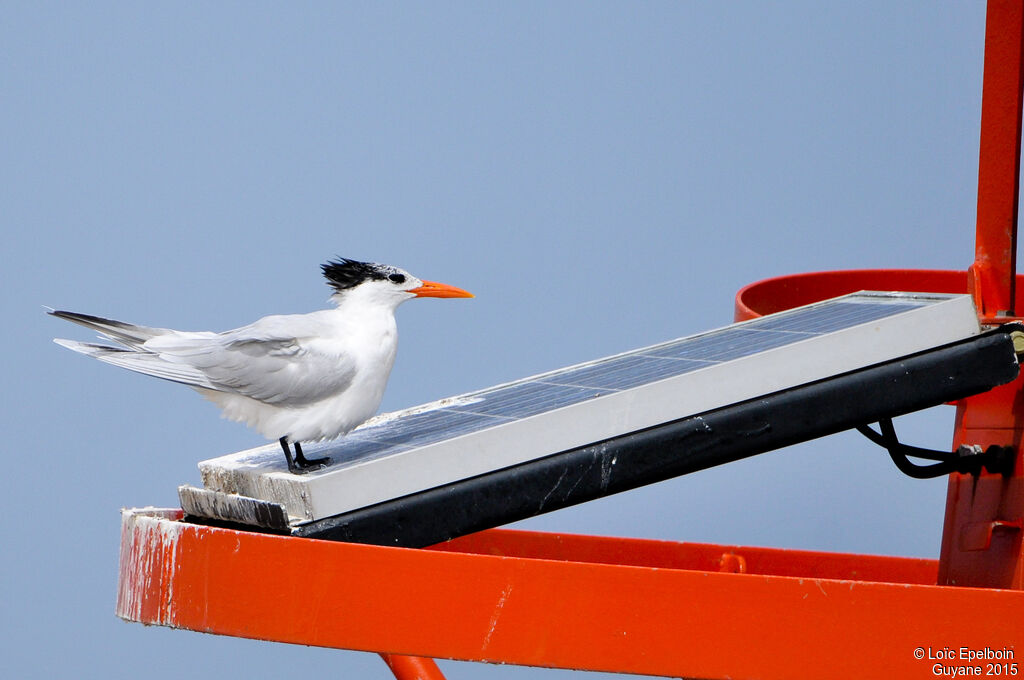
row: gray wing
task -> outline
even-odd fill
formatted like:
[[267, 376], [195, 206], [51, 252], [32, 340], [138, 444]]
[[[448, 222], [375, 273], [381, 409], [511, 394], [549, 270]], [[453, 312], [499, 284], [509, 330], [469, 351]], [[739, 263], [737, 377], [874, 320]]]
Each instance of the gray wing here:
[[299, 406], [312, 403], [345, 390], [353, 381], [356, 371], [355, 361], [341, 349], [331, 353], [316, 350], [306, 338], [316, 338], [320, 329], [314, 319], [302, 315], [266, 317], [248, 326], [223, 333], [178, 331], [137, 326], [102, 318], [65, 312], [50, 313], [97, 330], [121, 347], [57, 339], [57, 344], [116, 366], [193, 387], [240, 394], [266, 403], [284, 406]]
[[245, 328], [212, 337], [189, 337], [197, 334], [183, 334], [176, 336], [162, 336], [146, 343], [145, 347], [163, 362], [192, 369], [202, 377], [194, 385], [243, 395], [266, 403], [283, 406], [302, 406], [339, 393], [350, 385], [355, 375], [355, 361], [343, 354], [327, 354], [316, 351], [300, 338], [266, 335], [258, 332], [247, 335]]

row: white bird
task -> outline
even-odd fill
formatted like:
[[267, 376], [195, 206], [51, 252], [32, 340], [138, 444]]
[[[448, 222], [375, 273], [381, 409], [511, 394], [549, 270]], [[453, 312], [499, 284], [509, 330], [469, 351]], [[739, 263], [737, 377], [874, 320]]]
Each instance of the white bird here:
[[[453, 286], [419, 279], [398, 267], [342, 259], [322, 265], [323, 274], [334, 291], [330, 298], [336, 307], [307, 314], [266, 316], [247, 326], [223, 332], [189, 332], [141, 326], [73, 312], [52, 310], [48, 313], [95, 330], [119, 346], [54, 339], [57, 344], [116, 366], [187, 385], [218, 405], [226, 418], [245, 423], [270, 439], [278, 439], [293, 473], [324, 465], [328, 459], [305, 459], [299, 442], [328, 440], [346, 433], [377, 413], [397, 351], [397, 329], [394, 313], [400, 304], [415, 297], [470, 298], [474, 295]], [[288, 444], [294, 446], [294, 459]]]

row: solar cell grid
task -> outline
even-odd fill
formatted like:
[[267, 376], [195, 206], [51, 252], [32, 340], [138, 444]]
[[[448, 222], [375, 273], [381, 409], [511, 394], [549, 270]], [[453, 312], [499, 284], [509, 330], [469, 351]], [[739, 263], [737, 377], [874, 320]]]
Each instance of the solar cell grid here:
[[506, 417], [458, 411], [448, 408], [442, 408], [396, 418], [378, 426], [367, 428], [361, 435], [367, 439], [388, 444], [400, 444], [412, 447], [425, 445], [448, 438], [452, 438], [468, 432], [482, 429], [512, 420]]
[[654, 357], [641, 354], [630, 354], [617, 358], [563, 371], [537, 381], [554, 385], [569, 385], [609, 390], [624, 390], [654, 381], [670, 377], [703, 367], [705, 363], [670, 358]]
[[499, 415], [511, 418], [523, 418], [553, 409], [584, 401], [601, 395], [603, 390], [576, 386], [528, 381], [491, 389], [477, 394], [468, 403], [452, 406], [450, 410], [489, 415]]
[[877, 298], [870, 301], [860, 302], [850, 302], [836, 301], [825, 305], [799, 309], [775, 315], [770, 315], [750, 322], [746, 327], [763, 330], [772, 330], [819, 334], [831, 332], [856, 325], [875, 321], [921, 307], [923, 303], [917, 303], [897, 299]]
[[709, 363], [718, 363], [751, 355], [792, 343], [813, 335], [812, 333], [795, 333], [737, 327], [690, 338], [686, 338], [663, 346], [641, 350], [645, 355], [671, 357]]

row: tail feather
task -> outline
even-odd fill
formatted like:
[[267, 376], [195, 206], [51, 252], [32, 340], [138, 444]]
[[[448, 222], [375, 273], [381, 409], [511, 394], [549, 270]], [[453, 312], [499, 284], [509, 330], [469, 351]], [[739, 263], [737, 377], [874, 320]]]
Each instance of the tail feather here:
[[132, 353], [129, 349], [93, 343], [87, 343], [60, 338], [56, 338], [52, 341], [59, 345], [76, 352], [97, 358], [101, 358], [104, 356], [115, 353]]
[[[139, 349], [148, 340], [154, 337], [168, 333], [168, 329], [145, 327], [96, 316], [60, 310], [48, 310], [49, 314], [78, 324], [97, 331], [107, 338], [133, 349]], [[74, 351], [83, 351], [78, 348]], [[101, 347], [97, 345], [93, 347]]]
[[194, 387], [199, 387], [216, 390], [220, 388], [213, 385], [206, 376], [196, 369], [188, 365], [171, 363], [162, 359], [156, 354], [142, 350], [130, 349], [92, 343], [87, 343], [58, 338], [54, 339], [55, 343], [73, 351], [92, 357], [106, 363], [148, 375]]
[[97, 331], [104, 337], [121, 345], [115, 346], [55, 338], [54, 342], [68, 349], [126, 369], [194, 387], [217, 389], [202, 372], [187, 364], [167, 362], [158, 354], [145, 348], [144, 343], [152, 338], [172, 333], [169, 329], [144, 327], [90, 315], [58, 310], [48, 310], [49, 314], [78, 324]]

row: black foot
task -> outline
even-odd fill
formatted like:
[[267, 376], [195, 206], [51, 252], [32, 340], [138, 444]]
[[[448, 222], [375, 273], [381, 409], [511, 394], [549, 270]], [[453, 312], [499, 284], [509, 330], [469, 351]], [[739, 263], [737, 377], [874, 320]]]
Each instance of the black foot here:
[[324, 467], [330, 462], [329, 458], [306, 459], [303, 453], [299, 442], [293, 442], [295, 453], [294, 460], [286, 437], [282, 437], [279, 441], [284, 452], [288, 465], [289, 471], [295, 474], [301, 474]]
[[311, 459], [305, 458], [299, 442], [294, 442], [296, 464], [307, 469], [317, 469], [326, 466], [331, 461], [327, 457]]

